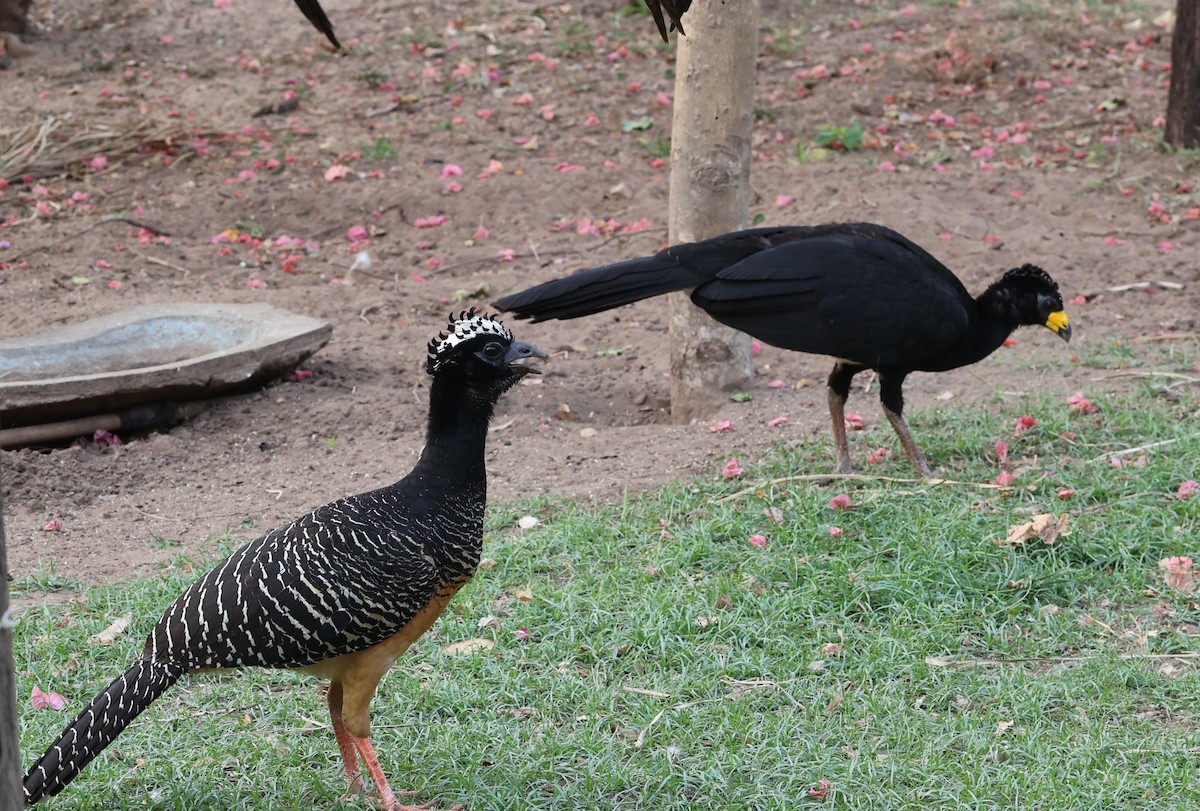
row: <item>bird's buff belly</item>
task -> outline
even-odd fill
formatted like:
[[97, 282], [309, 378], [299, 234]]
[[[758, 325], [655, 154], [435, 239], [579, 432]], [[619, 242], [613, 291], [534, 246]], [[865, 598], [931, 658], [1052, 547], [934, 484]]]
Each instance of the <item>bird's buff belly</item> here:
[[364, 650], [338, 656], [298, 668], [298, 670], [335, 681], [343, 681], [349, 671], [367, 671], [377, 679], [422, 635], [431, 627], [463, 584], [456, 583], [448, 586], [432, 598], [429, 602], [409, 623], [381, 642]]

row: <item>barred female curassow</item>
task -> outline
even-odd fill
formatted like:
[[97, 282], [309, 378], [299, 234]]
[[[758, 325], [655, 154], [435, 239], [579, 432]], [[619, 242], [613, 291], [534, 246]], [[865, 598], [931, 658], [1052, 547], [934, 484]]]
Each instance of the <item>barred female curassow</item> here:
[[335, 501], [242, 547], [183, 592], [152, 629], [140, 658], [93, 700], [28, 772], [23, 782], [27, 806], [60, 791], [142, 711], [185, 673], [206, 669], [257, 666], [299, 669], [331, 680], [327, 704], [351, 791], [361, 790], [360, 755], [375, 786], [379, 804], [390, 811], [404, 809], [387, 783], [370, 740], [369, 704], [381, 678], [399, 656], [434, 623], [455, 593], [472, 577], [480, 558], [486, 495], [485, 439], [497, 399], [528, 373], [537, 371], [522, 362], [546, 356], [534, 346], [516, 341], [499, 320], [470, 311], [451, 320], [448, 331], [430, 342], [427, 370], [432, 377], [426, 443], [415, 469], [394, 485]]
[[876, 224], [846, 223], [815, 226], [769, 227], [730, 233], [700, 242], [673, 246], [647, 257], [587, 270], [501, 298], [496, 307], [536, 321], [586, 316], [667, 292], [692, 289], [691, 300], [716, 320], [784, 349], [831, 356], [837, 360], [828, 381], [828, 396], [837, 453], [837, 473], [852, 473], [843, 412], [853, 376], [868, 368], [878, 371], [882, 408], [918, 473], [933, 476], [903, 419], [902, 381], [913, 371], [944, 371], [977, 362], [995, 351], [1018, 326], [1042, 324], [1069, 341], [1070, 327], [1056, 283], [1042, 269], [1027, 264], [1009, 271], [974, 299], [952, 272], [924, 250], [896, 232]]

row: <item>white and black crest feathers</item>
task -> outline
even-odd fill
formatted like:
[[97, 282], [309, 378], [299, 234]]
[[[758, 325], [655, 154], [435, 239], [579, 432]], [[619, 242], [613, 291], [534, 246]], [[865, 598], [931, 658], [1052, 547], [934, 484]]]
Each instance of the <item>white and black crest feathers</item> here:
[[494, 316], [477, 313], [475, 308], [462, 312], [456, 317], [451, 317], [446, 331], [440, 334], [429, 343], [428, 351], [427, 370], [429, 374], [435, 374], [444, 364], [448, 356], [455, 347], [479, 335], [494, 335], [510, 343], [514, 340], [513, 334]]

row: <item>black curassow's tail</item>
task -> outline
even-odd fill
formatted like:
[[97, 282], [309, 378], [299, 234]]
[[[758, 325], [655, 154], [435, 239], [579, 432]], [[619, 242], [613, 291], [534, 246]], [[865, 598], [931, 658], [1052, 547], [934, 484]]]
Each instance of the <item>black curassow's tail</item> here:
[[25, 805], [32, 805], [44, 797], [56, 795], [95, 757], [117, 737], [125, 727], [185, 673], [185, 668], [177, 664], [140, 658], [93, 700], [63, 732], [56, 741], [29, 770], [24, 779]]
[[570, 319], [594, 314], [665, 293], [694, 288], [711, 277], [681, 265], [667, 250], [653, 256], [629, 260], [580, 272], [564, 278], [550, 281], [502, 298], [494, 303], [499, 309], [512, 312], [519, 318], [530, 318], [535, 322], [551, 319]]

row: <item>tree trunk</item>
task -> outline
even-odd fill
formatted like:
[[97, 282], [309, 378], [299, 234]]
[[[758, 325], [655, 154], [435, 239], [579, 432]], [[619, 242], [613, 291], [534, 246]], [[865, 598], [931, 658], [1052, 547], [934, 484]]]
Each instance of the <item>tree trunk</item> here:
[[[671, 158], [669, 240], [672, 244], [695, 241], [745, 227], [748, 219], [751, 139], [760, 0], [699, 0], [689, 12], [686, 36], [678, 37]], [[729, 393], [747, 382], [752, 374], [751, 343], [749, 337], [717, 323], [691, 303], [686, 292], [669, 295], [671, 344], [671, 421], [683, 424], [711, 412]]]
[[3, 496], [0, 490], [0, 811], [18, 811], [24, 807], [19, 757], [14, 669], [12, 651], [12, 636], [8, 595], [8, 579], [3, 518]]
[[33, 0], [0, 0], [0, 32], [23, 34], [28, 31], [28, 12]]
[[1172, 41], [1170, 85], [1166, 118], [1165, 141], [1176, 148], [1194, 148], [1200, 146], [1200, 0], [1177, 0], [1175, 27]]

